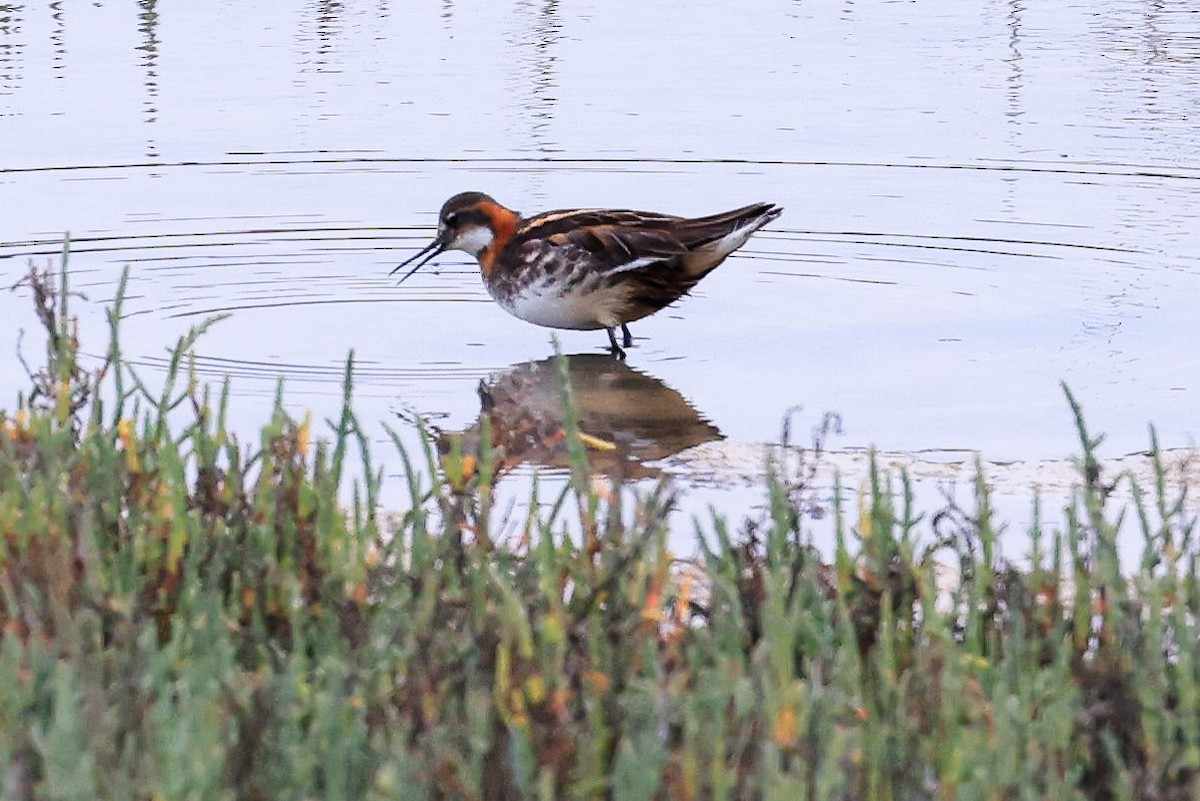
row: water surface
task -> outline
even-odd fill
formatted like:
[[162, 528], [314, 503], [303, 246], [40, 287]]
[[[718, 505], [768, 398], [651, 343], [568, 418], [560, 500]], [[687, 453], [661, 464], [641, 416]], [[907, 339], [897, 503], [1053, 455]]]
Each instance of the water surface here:
[[[332, 416], [347, 353], [356, 354], [358, 407], [365, 421], [397, 421], [396, 412], [417, 412], [462, 430], [477, 420], [479, 383], [551, 354], [549, 332], [508, 317], [483, 292], [475, 266], [452, 254], [398, 288], [387, 272], [429, 240], [440, 202], [460, 190], [479, 189], [522, 211], [609, 205], [701, 215], [764, 199], [788, 210], [677, 307], [635, 325], [629, 366], [677, 394], [734, 445], [774, 440], [786, 409], [815, 426], [827, 410], [840, 413], [844, 426], [832, 446], [926, 454], [979, 450], [992, 459], [1033, 463], [1070, 453], [1076, 444], [1058, 381], [1070, 383], [1113, 457], [1144, 448], [1151, 420], [1167, 446], [1194, 446], [1199, 403], [1200, 149], [1193, 122], [1200, 101], [1200, 19], [1186, 3], [1107, 1], [1079, 6], [1022, 2], [817, 3], [776, 0], [676, 3], [350, 3], [226, 2], [163, 6], [147, 1], [99, 4], [33, 3], [0, 5], [0, 268], [10, 284], [35, 260], [55, 255], [69, 230], [73, 283], [90, 301], [78, 306], [95, 352], [104, 347], [103, 310], [125, 265], [130, 268], [126, 353], [148, 376], [163, 369], [168, 346], [212, 313], [232, 313], [200, 342], [198, 368], [206, 377], [232, 376], [235, 422], [252, 432], [280, 375], [294, 407]], [[0, 338], [35, 325], [25, 298], [3, 294]], [[691, 507], [744, 508], [747, 494], [698, 483]], [[601, 352], [603, 332], [561, 332], [566, 353]], [[25, 378], [12, 357], [0, 361], [0, 380], [13, 396]], [[703, 472], [692, 460], [674, 468], [683, 478]]]

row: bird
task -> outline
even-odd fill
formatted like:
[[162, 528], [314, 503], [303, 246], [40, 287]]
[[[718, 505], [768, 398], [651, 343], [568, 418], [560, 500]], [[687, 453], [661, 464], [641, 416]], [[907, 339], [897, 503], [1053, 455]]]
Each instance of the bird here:
[[681, 299], [754, 233], [781, 215], [783, 208], [765, 201], [709, 216], [689, 218], [660, 213], [618, 209], [570, 209], [545, 212], [526, 218], [478, 190], [456, 194], [441, 206], [435, 240], [391, 271], [391, 276], [416, 262], [399, 280], [397, 287], [439, 254], [453, 250], [466, 252], [478, 261], [486, 290], [503, 309], [520, 319], [541, 326], [560, 329], [607, 331], [612, 355], [622, 360], [633, 341], [628, 324], [653, 314]]

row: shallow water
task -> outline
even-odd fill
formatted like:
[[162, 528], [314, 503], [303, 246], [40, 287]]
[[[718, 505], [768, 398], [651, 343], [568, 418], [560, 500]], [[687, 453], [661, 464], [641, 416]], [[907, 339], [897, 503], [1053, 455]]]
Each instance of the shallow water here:
[[[451, 428], [468, 428], [479, 413], [478, 382], [552, 353], [548, 332], [509, 317], [484, 294], [476, 268], [455, 253], [398, 288], [388, 271], [428, 241], [440, 202], [461, 189], [481, 189], [520, 210], [611, 205], [698, 215], [766, 199], [788, 210], [677, 307], [635, 325], [629, 365], [677, 393], [734, 444], [774, 440], [789, 407], [809, 426], [836, 410], [844, 422], [835, 447], [923, 453], [976, 449], [995, 459], [1036, 462], [1077, 449], [1059, 380], [1069, 383], [1113, 457], [1146, 447], [1149, 421], [1168, 447], [1196, 444], [1200, 365], [1200, 144], [1193, 122], [1200, 100], [1200, 17], [1184, 2], [1025, 3], [1021, 2], [812, 3], [767, 0], [676, 4], [219, 2], [166, 7], [144, 2], [0, 4], [0, 269], [10, 284], [27, 268], [28, 258], [57, 254], [67, 230], [88, 342], [103, 348], [103, 311], [125, 264], [130, 268], [126, 352], [148, 375], [161, 370], [174, 339], [212, 313], [232, 313], [200, 341], [198, 366], [206, 377], [233, 376], [235, 421], [251, 430], [282, 375], [291, 405], [333, 415], [347, 353], [356, 353], [358, 407], [364, 420], [396, 422], [395, 412], [418, 411]], [[0, 294], [4, 342], [35, 325], [24, 297]], [[691, 504], [741, 509], [746, 491], [696, 489]], [[565, 352], [600, 352], [602, 332], [560, 332]], [[25, 383], [17, 360], [4, 358], [0, 377], [10, 397]]]

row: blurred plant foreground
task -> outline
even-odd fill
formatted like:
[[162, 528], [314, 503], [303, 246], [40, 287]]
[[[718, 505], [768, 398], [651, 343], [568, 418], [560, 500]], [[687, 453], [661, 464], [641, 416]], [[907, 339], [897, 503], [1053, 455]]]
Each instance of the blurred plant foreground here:
[[[1151, 439], [1158, 478], [1119, 510], [1109, 498], [1115, 482], [1133, 479], [1102, 475], [1081, 411], [1068, 391], [1081, 443], [1080, 482], [1061, 530], [1029, 529], [1028, 560], [1019, 567], [996, 558], [987, 487], [979, 481], [975, 509], [923, 543], [906, 477], [875, 470], [853, 509], [834, 503], [835, 553], [824, 559], [810, 545], [803, 473], [775, 465], [762, 489], [766, 510], [735, 524], [717, 516], [697, 524], [698, 556], [680, 561], [666, 549], [672, 490], [599, 489], [564, 386], [564, 436], [573, 464], [567, 489], [539, 500], [515, 534], [498, 537], [491, 505], [502, 438], [485, 430], [475, 453], [458, 446], [409, 455], [392, 432], [410, 507], [386, 517], [376, 508], [383, 472], [352, 409], [352, 361], [347, 365], [343, 411], [321, 438], [276, 403], [257, 443], [241, 442], [224, 428], [227, 393], [197, 383], [188, 356], [207, 323], [181, 337], [162, 386], [148, 386], [120, 353], [121, 290], [109, 315], [111, 338], [100, 364], [85, 367], [72, 317], [65, 255], [60, 273], [32, 271], [22, 282], [46, 336], [45, 365], [28, 367], [30, 386], [0, 418], [0, 792], [5, 799], [1107, 799], [1200, 798], [1200, 609], [1194, 524]], [[1145, 538], [1140, 564], [1118, 565], [1114, 538], [1122, 524]]]

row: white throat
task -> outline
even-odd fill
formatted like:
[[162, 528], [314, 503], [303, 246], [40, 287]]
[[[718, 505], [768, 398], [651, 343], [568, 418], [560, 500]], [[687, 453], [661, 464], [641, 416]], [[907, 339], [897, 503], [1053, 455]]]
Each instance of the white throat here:
[[491, 245], [494, 235], [490, 227], [483, 225], [477, 225], [464, 228], [458, 232], [454, 239], [447, 245], [447, 250], [458, 250], [463, 251], [477, 258], [485, 250]]

